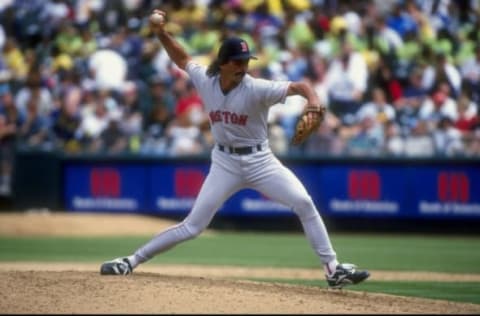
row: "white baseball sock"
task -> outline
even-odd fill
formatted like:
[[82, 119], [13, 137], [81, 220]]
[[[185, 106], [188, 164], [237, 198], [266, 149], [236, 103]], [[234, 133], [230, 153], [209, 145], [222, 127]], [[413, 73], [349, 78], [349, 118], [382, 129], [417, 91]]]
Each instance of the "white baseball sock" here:
[[128, 261], [129, 261], [132, 268], [132, 270], [138, 266], [139, 262], [136, 257], [134, 253], [133, 255], [127, 257]]
[[327, 276], [331, 276], [335, 273], [337, 265], [340, 263], [335, 259], [326, 264], [324, 264], [324, 270]]

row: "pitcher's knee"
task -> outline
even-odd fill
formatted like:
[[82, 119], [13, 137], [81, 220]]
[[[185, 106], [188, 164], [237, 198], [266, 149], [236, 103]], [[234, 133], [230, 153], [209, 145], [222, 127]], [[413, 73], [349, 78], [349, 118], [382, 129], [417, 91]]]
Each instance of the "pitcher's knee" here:
[[181, 225], [183, 226], [184, 230], [186, 239], [191, 239], [195, 238], [201, 234], [205, 228], [198, 225], [195, 225], [187, 222], [183, 222]]
[[306, 218], [316, 214], [316, 210], [315, 206], [313, 202], [313, 201], [310, 196], [302, 196], [294, 201], [293, 211], [301, 218]]

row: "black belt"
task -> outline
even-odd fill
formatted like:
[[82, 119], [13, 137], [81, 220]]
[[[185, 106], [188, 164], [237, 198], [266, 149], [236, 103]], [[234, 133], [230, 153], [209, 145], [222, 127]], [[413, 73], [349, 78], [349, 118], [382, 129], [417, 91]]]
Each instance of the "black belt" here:
[[262, 145], [260, 144], [255, 145], [257, 146], [245, 147], [233, 147], [221, 145], [219, 143], [218, 147], [220, 151], [226, 152], [231, 154], [246, 155], [254, 153], [256, 147], [256, 151], [261, 151], [262, 149]]

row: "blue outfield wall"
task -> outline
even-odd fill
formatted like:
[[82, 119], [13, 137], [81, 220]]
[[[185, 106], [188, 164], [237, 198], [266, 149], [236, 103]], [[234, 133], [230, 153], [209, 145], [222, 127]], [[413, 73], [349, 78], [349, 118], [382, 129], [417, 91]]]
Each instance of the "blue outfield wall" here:
[[[435, 219], [480, 219], [480, 162], [471, 160], [435, 160], [413, 161], [382, 159], [359, 160], [355, 159], [299, 159], [283, 159], [284, 163], [298, 176], [308, 190], [322, 215], [336, 217]], [[161, 215], [187, 215], [210, 167], [208, 159], [102, 159], [76, 159], [62, 158], [61, 163], [61, 200], [64, 208], [71, 211], [132, 212]], [[271, 216], [293, 215], [290, 209], [250, 189], [246, 189], [235, 194], [226, 201], [219, 211], [218, 216], [250, 216], [254, 215]], [[221, 178], [216, 185], [222, 186]]]

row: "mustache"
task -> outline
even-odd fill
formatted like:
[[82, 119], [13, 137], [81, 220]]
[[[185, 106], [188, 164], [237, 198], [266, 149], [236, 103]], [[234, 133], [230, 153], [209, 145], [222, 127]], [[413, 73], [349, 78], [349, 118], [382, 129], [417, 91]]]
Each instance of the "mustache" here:
[[245, 72], [241, 71], [243, 72], [239, 72], [235, 73], [235, 76], [243, 76], [247, 73]]

